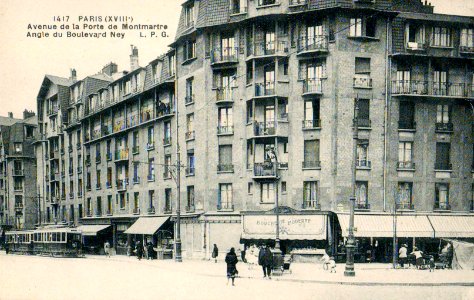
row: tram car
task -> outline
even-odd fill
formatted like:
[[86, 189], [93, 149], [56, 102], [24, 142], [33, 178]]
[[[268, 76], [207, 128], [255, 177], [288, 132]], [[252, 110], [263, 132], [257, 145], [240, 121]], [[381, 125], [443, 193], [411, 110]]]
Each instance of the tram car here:
[[6, 246], [8, 250], [8, 253], [51, 256], [58, 257], [77, 257], [82, 256], [81, 232], [75, 230], [70, 228], [53, 228], [51, 229], [43, 229], [27, 231], [14, 231], [6, 232]]

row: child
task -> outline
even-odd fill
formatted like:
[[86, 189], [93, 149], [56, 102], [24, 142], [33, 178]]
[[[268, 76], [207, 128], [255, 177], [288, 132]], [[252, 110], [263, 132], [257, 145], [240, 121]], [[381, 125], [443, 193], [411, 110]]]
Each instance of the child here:
[[334, 259], [335, 258], [331, 256], [329, 262], [329, 266], [331, 270], [330, 269], [330, 273], [333, 273], [333, 270], [335, 274], [336, 272], [336, 263]]
[[429, 268], [430, 272], [434, 272], [435, 268], [435, 263], [434, 258], [431, 254], [429, 262]]

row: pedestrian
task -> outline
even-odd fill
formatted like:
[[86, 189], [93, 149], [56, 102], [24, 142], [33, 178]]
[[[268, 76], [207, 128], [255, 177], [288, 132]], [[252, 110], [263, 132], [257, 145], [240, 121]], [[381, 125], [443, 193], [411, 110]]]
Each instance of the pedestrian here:
[[149, 241], [147, 245], [147, 249], [148, 257], [149, 260], [153, 260], [153, 246], [152, 242]]
[[330, 258], [326, 251], [322, 257], [321, 257], [320, 261], [324, 262], [323, 263], [323, 268], [324, 270], [328, 270], [329, 268]]
[[233, 249], [232, 247], [225, 257], [225, 261], [227, 265], [227, 284], [229, 283], [229, 279], [233, 280], [232, 281], [232, 285], [235, 286], [234, 282], [236, 274], [238, 274], [237, 267], [236, 269], [236, 265], [238, 262], [234, 247]]
[[330, 273], [334, 273], [332, 272], [336, 273], [336, 263], [334, 257], [330, 257], [329, 264], [330, 269]]
[[141, 260], [143, 255], [143, 245], [141, 241], [138, 241], [136, 244], [136, 253], [138, 260]]
[[450, 241], [448, 244], [447, 259], [448, 268], [452, 269], [452, 263], [454, 254], [453, 245]]
[[243, 263], [247, 263], [246, 256], [246, 247], [244, 244], [243, 251], [242, 249], [240, 253], [242, 261]]
[[430, 272], [434, 272], [435, 268], [435, 263], [434, 256], [432, 255], [430, 255], [429, 260], [429, 268]]
[[413, 248], [413, 252], [410, 253], [415, 256], [417, 269], [421, 269], [421, 268], [423, 264], [423, 252], [417, 249], [419, 248], [415, 247]]
[[215, 263], [217, 263], [218, 251], [217, 245], [215, 244], [214, 243], [212, 254], [212, 258], [215, 259]]
[[262, 267], [264, 275], [264, 278], [268, 276], [269, 279], [271, 279], [271, 272], [273, 264], [273, 255], [270, 249], [265, 245], [263, 245], [259, 253], [258, 262]]
[[109, 242], [107, 240], [104, 245], [104, 250], [106, 257], [110, 257], [110, 252], [111, 248], [110, 250], [111, 247]]
[[407, 246], [406, 244], [402, 244], [401, 248], [399, 250], [399, 260], [401, 268], [404, 268], [404, 265], [407, 259]]

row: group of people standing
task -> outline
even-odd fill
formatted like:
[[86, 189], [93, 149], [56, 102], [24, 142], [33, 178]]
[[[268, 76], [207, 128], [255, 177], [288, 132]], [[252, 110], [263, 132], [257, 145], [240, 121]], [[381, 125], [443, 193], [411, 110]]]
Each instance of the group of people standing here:
[[[403, 243], [399, 250], [398, 256], [400, 265], [401, 268], [405, 268], [405, 264], [409, 262], [409, 257], [410, 255], [415, 258], [415, 261], [417, 269], [423, 269], [423, 265], [425, 265], [425, 259], [429, 261], [429, 268], [434, 270], [435, 266], [434, 258], [432, 255], [426, 256], [421, 250], [414, 246], [412, 252], [408, 254], [408, 246]], [[450, 269], [453, 256], [452, 244], [448, 243], [442, 248], [441, 253], [440, 252], [439, 257], [441, 261], [445, 266]]]
[[[134, 240], [130, 245], [127, 246], [127, 255], [132, 257], [134, 253], [139, 261], [140, 260], [144, 257], [145, 257], [151, 261], [154, 257], [154, 251], [152, 242], [148, 241], [145, 246], [144, 243], [140, 241], [135, 242]], [[104, 252], [107, 257], [110, 257], [112, 253], [112, 249], [111, 245], [108, 240], [104, 244]]]

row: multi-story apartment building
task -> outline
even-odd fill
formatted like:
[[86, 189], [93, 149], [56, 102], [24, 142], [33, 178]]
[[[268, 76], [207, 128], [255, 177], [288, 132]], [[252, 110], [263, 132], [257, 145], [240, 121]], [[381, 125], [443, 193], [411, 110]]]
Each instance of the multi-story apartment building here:
[[25, 110], [23, 113], [23, 119], [15, 119], [10, 112], [8, 117], [0, 117], [0, 224], [3, 230], [8, 229], [20, 230], [23, 229], [33, 229], [37, 223], [38, 217], [38, 202], [39, 200], [36, 189], [36, 163], [34, 153], [34, 141], [36, 136], [37, 119], [34, 112]]
[[[100, 73], [80, 81], [46, 76], [38, 100], [40, 132], [46, 135], [37, 151], [38, 179], [45, 201], [43, 221], [51, 222], [52, 218], [111, 228], [111, 240], [120, 253], [132, 234], [155, 234], [157, 240], [172, 238], [177, 206], [176, 176], [180, 172], [181, 228], [184, 256], [209, 257], [214, 242], [223, 249], [243, 243], [271, 242], [275, 238], [277, 203], [280, 217], [280, 235], [283, 251], [305, 247], [339, 249], [335, 246], [347, 236], [349, 201], [355, 189], [356, 233], [361, 245], [377, 247], [376, 256], [382, 259], [389, 255], [393, 233], [393, 211], [398, 211], [398, 237], [411, 246], [418, 238], [473, 237], [473, 177], [472, 173], [473, 145], [473, 18], [433, 14], [433, 7], [415, 0], [396, 1], [228, 0], [184, 1], [176, 37], [171, 51], [142, 67], [138, 63], [138, 50], [132, 47], [130, 72], [117, 73], [116, 64], [108, 64]], [[65, 176], [53, 181], [48, 174], [57, 174], [64, 169]], [[68, 149], [62, 154], [51, 156], [55, 149]], [[178, 158], [183, 169], [177, 172]]]

